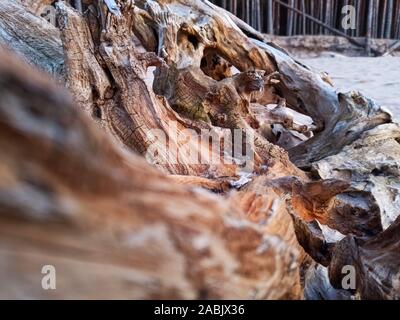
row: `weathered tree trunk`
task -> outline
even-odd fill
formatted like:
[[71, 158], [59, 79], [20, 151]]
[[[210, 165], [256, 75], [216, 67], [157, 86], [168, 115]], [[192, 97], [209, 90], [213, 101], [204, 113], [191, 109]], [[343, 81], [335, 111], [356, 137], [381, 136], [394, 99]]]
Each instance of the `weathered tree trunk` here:
[[[14, 290], [29, 289], [32, 296], [42, 296], [44, 292], [32, 286], [35, 268], [43, 264], [59, 264], [66, 290], [57, 290], [65, 297], [88, 297], [97, 275], [104, 281], [97, 282], [96, 297], [168, 298], [301, 298], [303, 288], [307, 298], [349, 298], [350, 294], [340, 289], [343, 266], [353, 265], [357, 272], [357, 286], [351, 293], [358, 292], [362, 298], [398, 298], [400, 294], [398, 267], [399, 263], [398, 217], [400, 206], [399, 187], [400, 131], [388, 112], [358, 93], [337, 94], [326, 76], [318, 74], [291, 58], [283, 49], [265, 41], [263, 35], [224, 10], [206, 1], [182, 0], [94, 1], [81, 1], [83, 14], [63, 1], [57, 2], [58, 24], [63, 45], [66, 85], [75, 100], [72, 104], [65, 92], [31, 71], [25, 75], [18, 63], [3, 53], [0, 62], [0, 147], [4, 152], [0, 157], [0, 210], [2, 252], [12, 265], [0, 268]], [[230, 157], [210, 145], [210, 137], [203, 139], [204, 130], [230, 150], [246, 145], [246, 159], [239, 153]], [[75, 108], [74, 103], [108, 132], [107, 136]], [[25, 265], [29, 278], [19, 279], [17, 269]], [[144, 157], [163, 173], [146, 165], [132, 150]], [[153, 83], [149, 84], [149, 66], [155, 69]], [[130, 151], [122, 153], [116, 141]], [[218, 193], [199, 191], [199, 187]], [[370, 266], [376, 257], [379, 263]], [[230, 139], [236, 131], [241, 134]]]

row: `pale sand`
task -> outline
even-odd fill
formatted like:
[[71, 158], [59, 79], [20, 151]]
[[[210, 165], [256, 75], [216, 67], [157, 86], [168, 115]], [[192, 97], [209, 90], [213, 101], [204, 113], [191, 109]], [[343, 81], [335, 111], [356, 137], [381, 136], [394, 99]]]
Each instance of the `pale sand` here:
[[391, 57], [393, 56], [375, 58], [357, 57], [346, 57], [335, 54], [331, 57], [326, 55], [315, 58], [306, 58], [298, 59], [307, 65], [315, 69], [327, 72], [329, 74], [338, 90], [342, 92], [347, 92], [353, 90], [359, 91], [374, 99], [380, 104], [389, 108], [393, 113], [396, 119], [400, 119], [400, 57]]

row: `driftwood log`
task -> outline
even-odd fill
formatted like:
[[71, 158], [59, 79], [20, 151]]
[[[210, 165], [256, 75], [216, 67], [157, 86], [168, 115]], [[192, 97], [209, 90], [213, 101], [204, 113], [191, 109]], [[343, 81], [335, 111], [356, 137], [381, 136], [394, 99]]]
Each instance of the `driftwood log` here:
[[[337, 94], [327, 75], [316, 73], [289, 56], [283, 49], [264, 40], [264, 36], [229, 13], [207, 1], [191, 0], [107, 0], [59, 1], [54, 4], [57, 14], [56, 26], [46, 23], [22, 6], [30, 1], [14, 5], [13, 14], [9, 12], [12, 1], [4, 0], [0, 6], [0, 41], [24, 59], [63, 81], [69, 92], [47, 76], [32, 69], [3, 49], [0, 55], [0, 238], [0, 274], [6, 285], [0, 297], [89, 298], [196, 298], [281, 299], [400, 299], [399, 187], [400, 129], [388, 112], [369, 99], [355, 92]], [[43, 291], [40, 284], [42, 265], [54, 265], [57, 270], [57, 291]], [[343, 268], [350, 266], [356, 270], [356, 288], [343, 288]], [[22, 20], [26, 24], [18, 33], [12, 32]], [[45, 53], [55, 59], [36, 58]], [[224, 149], [213, 147], [211, 140]], [[44, 26], [51, 31], [43, 35]]]

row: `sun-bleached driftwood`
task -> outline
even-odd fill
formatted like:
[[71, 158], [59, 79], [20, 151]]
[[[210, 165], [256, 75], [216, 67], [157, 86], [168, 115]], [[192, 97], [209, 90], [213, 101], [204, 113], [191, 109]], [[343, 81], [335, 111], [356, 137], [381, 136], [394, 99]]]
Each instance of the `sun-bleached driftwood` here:
[[60, 78], [62, 77], [64, 59], [63, 54], [62, 45], [59, 32], [56, 27], [29, 11], [16, 1], [5, 0], [0, 2], [0, 44], [10, 47], [15, 52], [25, 59], [29, 63], [38, 67]]
[[[74, 106], [66, 91], [55, 86], [52, 81], [25, 67], [2, 50], [0, 56], [0, 143], [2, 151], [0, 158], [0, 247], [2, 284], [1, 297], [52, 298], [251, 298], [259, 299], [300, 298], [299, 268], [302, 251], [296, 242], [290, 217], [286, 212], [284, 201], [272, 192], [246, 191], [224, 199], [212, 194], [181, 186], [168, 177], [152, 168], [137, 156], [123, 152]], [[41, 269], [42, 265], [54, 265], [57, 269], [57, 291], [44, 291], [40, 285]], [[256, 223], [260, 219], [270, 219], [267, 224]]]
[[[49, 86], [48, 80], [38, 79], [37, 84], [24, 80], [17, 62], [3, 65], [3, 80], [8, 75], [14, 81], [2, 82], [1, 109], [5, 116], [1, 118], [3, 150], [0, 174], [5, 176], [0, 212], [8, 231], [3, 253], [19, 262], [27, 261], [28, 255], [14, 253], [28, 242], [39, 258], [45, 256], [57, 259], [59, 266], [67, 258], [74, 260], [65, 266], [65, 279], [81, 279], [73, 276], [82, 263], [96, 264], [96, 273], [87, 277], [80, 290], [68, 287], [65, 296], [86, 297], [95, 275], [110, 276], [119, 283], [129, 282], [130, 293], [122, 286], [102, 282], [96, 292], [107, 292], [109, 296], [141, 298], [300, 298], [304, 295], [308, 298], [349, 298], [356, 293], [361, 298], [396, 298], [399, 294], [397, 269], [399, 265], [397, 231], [400, 199], [398, 193], [399, 129], [387, 111], [359, 93], [337, 94], [329, 78], [302, 65], [245, 23], [207, 1], [184, 0], [90, 1], [81, 1], [82, 12], [63, 0], [56, 3], [57, 21], [63, 46], [66, 85], [73, 97], [74, 103], [108, 133], [108, 138], [76, 109], [62, 90]], [[242, 130], [251, 136], [250, 156], [246, 168], [237, 158], [226, 162], [225, 154], [211, 149], [208, 140], [199, 139], [203, 130], [211, 132], [219, 139], [236, 130]], [[353, 264], [357, 272], [356, 288], [347, 293], [341, 290], [342, 267]], [[197, 156], [222, 160], [199, 163], [193, 162], [188, 149]], [[12, 139], [20, 139], [21, 145], [37, 144], [36, 150], [15, 148]], [[163, 173], [151, 168], [136, 156], [125, 154], [133, 151], [143, 156]], [[16, 84], [26, 87], [30, 94], [17, 99]], [[47, 248], [38, 243], [56, 242], [63, 250]], [[15, 291], [25, 287], [31, 282], [16, 281]], [[152, 134], [156, 129], [167, 138], [169, 149], [159, 135]], [[13, 110], [6, 107], [7, 96], [16, 104]], [[147, 81], [150, 67], [155, 71], [151, 84]], [[176, 125], [175, 135], [169, 131], [171, 122]], [[34, 235], [55, 229], [39, 239]], [[170, 150], [177, 150], [178, 157], [171, 157]], [[115, 141], [127, 149], [122, 153]], [[88, 260], [79, 261], [83, 251]], [[56, 258], [53, 251], [65, 252]], [[26, 211], [27, 202], [34, 210]], [[33, 98], [38, 104], [27, 104]], [[375, 258], [380, 263], [370, 266]]]

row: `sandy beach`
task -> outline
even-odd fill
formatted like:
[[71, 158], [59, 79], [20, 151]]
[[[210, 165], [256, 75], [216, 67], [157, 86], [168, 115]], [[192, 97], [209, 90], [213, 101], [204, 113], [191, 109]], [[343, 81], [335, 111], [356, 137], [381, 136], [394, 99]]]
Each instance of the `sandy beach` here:
[[378, 101], [381, 105], [386, 106], [392, 111], [396, 119], [400, 119], [400, 57], [391, 57], [393, 56], [375, 58], [363, 57], [347, 57], [336, 54], [328, 54], [315, 58], [305, 58], [299, 59], [307, 65], [315, 69], [327, 72], [333, 80], [335, 85], [339, 91], [344, 91], [357, 90]]

